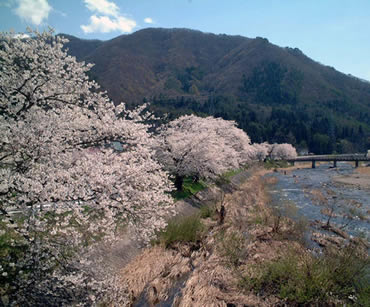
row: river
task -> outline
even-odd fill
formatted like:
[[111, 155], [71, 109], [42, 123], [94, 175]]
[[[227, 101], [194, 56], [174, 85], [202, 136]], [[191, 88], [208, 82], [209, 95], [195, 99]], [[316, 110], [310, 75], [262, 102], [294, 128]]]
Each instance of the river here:
[[282, 209], [288, 203], [296, 207], [298, 213], [297, 216], [304, 217], [310, 221], [320, 221], [326, 223], [331, 215], [330, 224], [343, 230], [351, 236], [360, 237], [370, 242], [370, 190], [351, 185], [339, 184], [333, 181], [333, 176], [344, 175], [348, 175], [354, 173], [354, 166], [349, 163], [338, 163], [338, 168], [331, 168], [332, 164], [321, 164], [314, 169], [310, 168], [302, 168], [289, 171], [280, 170], [265, 176], [271, 176], [277, 178], [276, 184], [271, 185], [269, 189], [272, 200], [272, 206]]

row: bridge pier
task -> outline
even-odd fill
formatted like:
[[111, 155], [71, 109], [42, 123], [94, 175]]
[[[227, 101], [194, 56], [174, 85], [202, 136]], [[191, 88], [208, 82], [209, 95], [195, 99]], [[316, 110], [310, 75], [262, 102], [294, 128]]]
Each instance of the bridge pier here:
[[356, 168], [359, 167], [359, 161], [357, 159], [355, 162], [355, 166]]
[[333, 163], [333, 167], [336, 168], [337, 166], [337, 160], [334, 160]]
[[316, 168], [316, 163], [315, 162], [317, 161], [313, 160], [312, 161], [312, 167], [313, 169]]

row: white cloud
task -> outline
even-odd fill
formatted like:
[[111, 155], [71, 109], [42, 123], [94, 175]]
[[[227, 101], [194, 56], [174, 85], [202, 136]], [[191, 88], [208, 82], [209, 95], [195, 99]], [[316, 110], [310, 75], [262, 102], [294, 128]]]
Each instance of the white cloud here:
[[131, 32], [136, 26], [136, 21], [130, 18], [122, 16], [119, 8], [113, 1], [105, 0], [83, 0], [87, 8], [95, 14], [90, 17], [90, 21], [88, 25], [81, 25], [81, 29], [82, 29], [84, 33], [94, 33], [92, 32], [108, 33], [114, 31], [125, 32], [123, 33]]
[[148, 17], [144, 19], [144, 22], [148, 24], [153, 24], [154, 22], [152, 18]]
[[21, 39], [30, 38], [30, 35], [23, 33], [19, 33], [21, 34], [15, 34], [14, 33], [13, 38], [17, 39]]
[[91, 11], [106, 15], [110, 15], [113, 16], [118, 17], [119, 13], [119, 9], [117, 5], [113, 2], [111, 2], [107, 0], [84, 0], [84, 2], [87, 8]]
[[136, 23], [134, 20], [126, 18], [122, 16], [117, 17], [112, 19], [107, 16], [98, 16], [94, 15], [90, 17], [90, 25], [81, 25], [81, 29], [86, 33], [98, 32], [105, 33], [114, 31], [127, 32], [131, 32], [136, 25]]
[[48, 19], [49, 12], [51, 11], [52, 7], [49, 5], [47, 0], [17, 0], [18, 5], [14, 10], [15, 14], [20, 17], [23, 21], [29, 22], [35, 25], [40, 25], [44, 20]]

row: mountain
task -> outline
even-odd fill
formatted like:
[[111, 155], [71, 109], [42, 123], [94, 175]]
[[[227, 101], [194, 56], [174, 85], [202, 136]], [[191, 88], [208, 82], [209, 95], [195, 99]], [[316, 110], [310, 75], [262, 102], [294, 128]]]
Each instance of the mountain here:
[[87, 56], [93, 51], [104, 43], [103, 41], [97, 40], [89, 40], [81, 39], [71, 35], [65, 34], [62, 33], [57, 35], [65, 38], [69, 41], [66, 45], [69, 50], [69, 53], [76, 57], [77, 58], [80, 62], [83, 58]]
[[258, 37], [253, 39], [240, 36], [218, 35], [185, 29], [171, 29], [149, 28], [127, 35], [123, 35], [108, 41], [84, 40], [69, 36], [70, 42], [67, 46], [70, 53], [79, 59], [96, 64], [91, 71], [91, 77], [97, 80], [116, 104], [123, 101], [130, 106], [139, 104], [146, 100], [152, 102], [152, 107], [159, 112], [169, 112], [173, 117], [183, 113], [195, 112], [201, 114], [208, 114], [236, 120], [241, 128], [245, 129], [254, 141], [290, 142], [303, 149], [307, 148], [315, 153], [363, 151], [370, 146], [370, 83], [339, 72], [332, 68], [313, 61], [297, 48], [283, 48], [270, 43], [267, 39]]

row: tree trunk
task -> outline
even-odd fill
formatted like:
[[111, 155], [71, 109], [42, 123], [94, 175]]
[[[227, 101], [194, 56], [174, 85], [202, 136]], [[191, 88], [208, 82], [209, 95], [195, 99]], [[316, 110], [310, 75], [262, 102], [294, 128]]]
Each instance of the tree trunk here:
[[224, 223], [225, 213], [226, 215], [225, 208], [225, 207], [222, 203], [221, 208], [219, 214], [219, 222], [218, 220], [219, 225], [222, 225]]
[[175, 183], [174, 183], [176, 188], [178, 191], [182, 191], [183, 185], [183, 181], [184, 177], [182, 176], [176, 175], [175, 179]]

